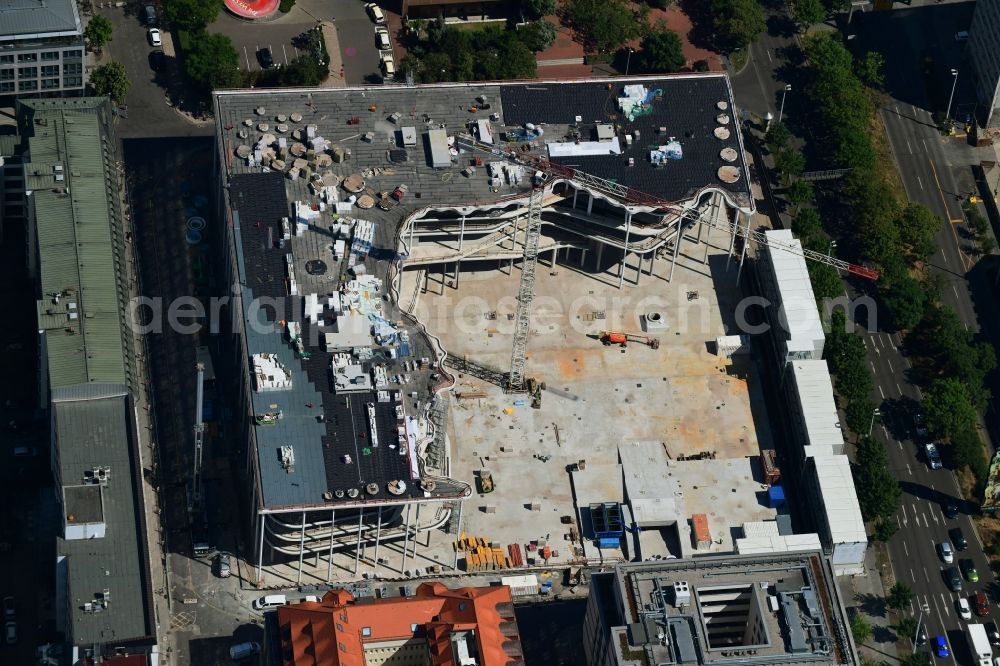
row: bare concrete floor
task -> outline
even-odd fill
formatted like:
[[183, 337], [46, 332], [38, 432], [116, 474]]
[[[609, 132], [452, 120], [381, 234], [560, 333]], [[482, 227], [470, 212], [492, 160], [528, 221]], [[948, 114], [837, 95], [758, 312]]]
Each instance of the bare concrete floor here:
[[[552, 267], [547, 254], [538, 267], [527, 374], [547, 383], [540, 409], [532, 409], [529, 402], [467, 375], [460, 377], [451, 397], [451, 475], [473, 484], [479, 470], [490, 470], [497, 489], [491, 495], [474, 495], [467, 503], [463, 530], [502, 545], [546, 538], [563, 562], [575, 557], [562, 516], [578, 516], [567, 466], [582, 460], [614, 469], [620, 442], [661, 440], [672, 457], [712, 451], [719, 460], [758, 455], [761, 444], [770, 445], [765, 423], [755, 428], [747, 376], [752, 376], [752, 362], [735, 367], [714, 355], [714, 338], [734, 331], [732, 322], [739, 295], [735, 284], [737, 261], [727, 265], [728, 235], [715, 231], [704, 244], [684, 243], [672, 283], [666, 281], [670, 263], [657, 259], [650, 274], [636, 275], [637, 260], [631, 257], [625, 271], [625, 288], [618, 290], [619, 263], [594, 276], [578, 266], [579, 251], [570, 250]], [[476, 270], [466, 262], [456, 282], [452, 266], [449, 275], [431, 274], [428, 291], [418, 290], [414, 279], [424, 279], [420, 271], [405, 272], [400, 294], [419, 292], [414, 311], [451, 354], [505, 370], [509, 368], [513, 311], [520, 272], [484, 262]], [[597, 338], [602, 329], [642, 333], [642, 315], [654, 309], [666, 315], [667, 329], [648, 333], [661, 341], [658, 351], [634, 342], [626, 350], [603, 346]], [[711, 493], [691, 493], [686, 510], [716, 514]], [[756, 505], [758, 486], [749, 482], [732, 500]], [[750, 511], [746, 518], [765, 519], [769, 511]], [[729, 531], [720, 522], [714, 528]]]

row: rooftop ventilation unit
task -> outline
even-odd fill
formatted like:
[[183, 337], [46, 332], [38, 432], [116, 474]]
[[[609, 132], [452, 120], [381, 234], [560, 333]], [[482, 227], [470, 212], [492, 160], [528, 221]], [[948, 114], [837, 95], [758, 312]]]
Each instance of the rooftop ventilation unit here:
[[687, 606], [691, 604], [691, 595], [689, 581], [676, 581], [672, 583], [672, 588], [674, 604], [676, 607]]
[[295, 460], [293, 446], [288, 445], [280, 447], [280, 458], [282, 467], [288, 473], [294, 472], [294, 468]]

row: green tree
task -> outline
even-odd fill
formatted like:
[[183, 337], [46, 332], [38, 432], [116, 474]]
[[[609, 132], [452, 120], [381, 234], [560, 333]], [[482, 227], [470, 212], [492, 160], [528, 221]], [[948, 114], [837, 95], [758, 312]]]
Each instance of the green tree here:
[[851, 619], [851, 629], [855, 642], [860, 645], [868, 641], [872, 635], [872, 628], [870, 624], [860, 612], [856, 612]]
[[901, 666], [931, 666], [932, 662], [929, 655], [923, 652], [914, 652], [908, 655], [907, 655], [900, 660]]
[[976, 421], [976, 412], [970, 401], [965, 387], [957, 378], [941, 378], [933, 380], [924, 392], [923, 407], [929, 429], [938, 437], [951, 437], [973, 426]]
[[89, 21], [84, 31], [84, 36], [86, 41], [93, 50], [100, 51], [106, 44], [112, 40], [113, 32], [113, 27], [111, 21], [103, 15], [95, 15]]
[[942, 220], [926, 207], [921, 204], [911, 203], [904, 208], [897, 219], [897, 226], [901, 243], [908, 247], [911, 260], [924, 260], [932, 254], [935, 248], [934, 237], [942, 225]]
[[834, 299], [843, 294], [843, 284], [840, 276], [836, 269], [831, 266], [815, 261], [810, 261], [807, 265], [811, 284], [813, 288], [814, 295], [818, 301], [822, 301], [826, 299]]
[[799, 205], [812, 203], [815, 197], [815, 193], [813, 183], [809, 181], [797, 180], [787, 187], [786, 192], [787, 199], [794, 204]]
[[535, 52], [539, 52], [549, 48], [555, 41], [557, 34], [556, 26], [551, 22], [543, 20], [538, 20], [520, 27], [517, 34], [521, 41], [530, 49]]
[[813, 240], [824, 237], [822, 226], [822, 222], [819, 213], [813, 208], [802, 208], [796, 214], [793, 220], [792, 227], [793, 233], [800, 238], [805, 245], [811, 245]]
[[746, 48], [752, 42], [766, 29], [766, 22], [764, 12], [757, 0], [709, 0], [709, 11], [713, 19], [714, 28], [723, 41], [722, 46], [735, 50]]
[[585, 48], [590, 52], [606, 53], [618, 50], [627, 42], [640, 36], [645, 26], [645, 17], [632, 11], [631, 7], [626, 0], [569, 0], [566, 6], [566, 14], [573, 26], [583, 39]]
[[216, 19], [224, 4], [224, 0], [164, 0], [164, 14], [167, 20], [178, 28], [194, 31], [202, 30]]
[[791, 134], [787, 127], [784, 123], [772, 122], [765, 136], [768, 149], [771, 153], [776, 153], [781, 149], [787, 146], [790, 138]]
[[529, 19], [538, 19], [542, 17], [555, 14], [557, 10], [557, 5], [556, 0], [522, 0], [520, 4], [525, 17]]
[[967, 466], [975, 477], [978, 483], [985, 481], [988, 469], [983, 443], [976, 429], [968, 426], [951, 437], [952, 457], [955, 464], [959, 466]]
[[779, 172], [782, 183], [787, 185], [793, 178], [801, 175], [804, 171], [806, 164], [805, 157], [797, 149], [790, 147], [784, 147], [777, 151], [774, 156], [775, 162], [775, 168]]
[[192, 43], [185, 56], [185, 65], [188, 76], [200, 87], [209, 91], [217, 89], [238, 87], [243, 82], [239, 66], [239, 56], [230, 38], [221, 34], [209, 33], [200, 35]]
[[899, 610], [906, 608], [911, 604], [913, 597], [913, 591], [908, 585], [898, 580], [890, 589], [886, 599], [887, 605], [891, 608]]
[[904, 617], [894, 626], [898, 639], [908, 642], [913, 641], [918, 628], [918, 620], [910, 615]]
[[795, 0], [794, 5], [794, 17], [797, 23], [804, 26], [810, 26], [825, 20], [827, 12], [820, 0]]
[[[855, 484], [863, 517], [867, 520], [881, 519], [891, 522], [892, 517], [898, 509], [901, 496], [901, 490], [899, 484], [889, 471], [886, 453], [883, 445], [873, 438], [863, 435], [858, 442], [856, 455]], [[871, 418], [870, 403], [866, 408], [868, 418], [862, 426], [866, 431]]]
[[875, 88], [880, 88], [884, 82], [884, 56], [876, 51], [868, 51], [863, 58], [859, 58], [856, 62], [856, 69], [857, 75], [865, 85]]
[[97, 67], [90, 73], [90, 83], [97, 95], [108, 95], [118, 104], [122, 104], [130, 86], [124, 64], [113, 61]]
[[908, 330], [912, 328], [920, 321], [923, 314], [925, 294], [919, 282], [905, 272], [891, 272], [886, 269], [880, 291], [882, 302], [889, 315], [891, 326], [896, 330]]
[[883, 543], [887, 543], [898, 530], [898, 526], [895, 520], [888, 520], [880, 517], [876, 522], [873, 534], [874, 539]]
[[316, 86], [326, 78], [329, 72], [327, 66], [321, 64], [311, 55], [301, 55], [296, 58], [285, 68], [278, 70], [280, 83], [286, 86]]
[[637, 67], [640, 71], [650, 73], [669, 73], [679, 71], [686, 63], [686, 59], [683, 53], [681, 40], [675, 31], [664, 29], [648, 35], [641, 41], [641, 49], [635, 58]]

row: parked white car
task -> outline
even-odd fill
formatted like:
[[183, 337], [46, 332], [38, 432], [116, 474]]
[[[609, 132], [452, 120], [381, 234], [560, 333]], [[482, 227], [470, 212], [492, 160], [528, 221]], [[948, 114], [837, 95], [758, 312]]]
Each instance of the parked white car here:
[[385, 14], [375, 2], [365, 3], [365, 8], [371, 19], [378, 24], [384, 24], [386, 20]]
[[375, 30], [377, 48], [380, 50], [391, 50], [391, 44], [389, 32], [385, 27], [379, 26]]
[[150, 44], [155, 47], [160, 47], [162, 43], [161, 37], [159, 29], [155, 28], [150, 28], [147, 33]]

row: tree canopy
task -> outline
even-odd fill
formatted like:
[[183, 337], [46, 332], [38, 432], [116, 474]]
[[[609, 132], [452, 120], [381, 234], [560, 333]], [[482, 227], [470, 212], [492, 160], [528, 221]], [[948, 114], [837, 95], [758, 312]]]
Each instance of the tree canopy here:
[[794, 5], [794, 17], [796, 22], [804, 26], [809, 26], [823, 21], [826, 17], [827, 11], [820, 0], [795, 0]]
[[521, 31], [510, 31], [492, 26], [472, 32], [466, 32], [444, 25], [439, 30], [428, 30], [428, 38], [412, 45], [402, 67], [406, 71], [411, 72], [419, 83], [454, 81], [519, 79], [534, 78], [538, 60], [524, 40]]
[[188, 76], [203, 89], [209, 90], [238, 87], [242, 82], [242, 76], [239, 67], [239, 56], [230, 38], [221, 34], [200, 34], [194, 41], [185, 56], [185, 65]]
[[913, 597], [913, 591], [908, 585], [901, 581], [897, 581], [890, 589], [885, 601], [889, 607], [897, 610], [905, 608], [911, 604]]
[[84, 38], [91, 48], [95, 50], [99, 50], [105, 45], [112, 40], [113, 34], [113, 27], [111, 21], [103, 15], [95, 15], [89, 21], [84, 31]]
[[884, 446], [872, 437], [864, 436], [858, 441], [856, 458], [855, 485], [863, 517], [867, 520], [881, 519], [890, 520], [898, 509], [901, 496], [901, 490], [899, 484], [888, 469], [888, 461]]
[[544, 16], [555, 14], [557, 10], [557, 5], [556, 0], [521, 0], [521, 8], [526, 18], [533, 19], [538, 19]]
[[679, 71], [686, 63], [686, 59], [683, 53], [681, 40], [675, 31], [664, 29], [647, 35], [641, 42], [641, 49], [635, 58], [637, 70], [649, 73], [669, 73]]
[[168, 21], [179, 28], [196, 31], [203, 29], [215, 20], [224, 5], [224, 0], [164, 0], [164, 14]]
[[626, 0], [570, 0], [565, 7], [567, 16], [572, 25], [583, 39], [585, 48], [590, 52], [607, 53], [616, 51], [627, 42], [640, 36], [645, 29], [645, 17], [649, 7], [641, 6], [636, 13]]
[[108, 95], [118, 104], [123, 103], [130, 86], [124, 65], [119, 62], [113, 61], [97, 67], [90, 73], [90, 83], [97, 95]]
[[970, 401], [965, 387], [959, 380], [952, 378], [940, 378], [933, 381], [924, 392], [923, 407], [929, 429], [938, 437], [950, 437], [972, 427], [976, 420], [976, 412]]
[[716, 32], [723, 42], [720, 46], [732, 50], [744, 49], [762, 33], [766, 30], [765, 16], [761, 5], [755, 0], [710, 0], [709, 9]]

